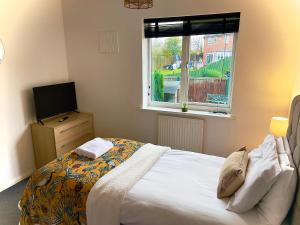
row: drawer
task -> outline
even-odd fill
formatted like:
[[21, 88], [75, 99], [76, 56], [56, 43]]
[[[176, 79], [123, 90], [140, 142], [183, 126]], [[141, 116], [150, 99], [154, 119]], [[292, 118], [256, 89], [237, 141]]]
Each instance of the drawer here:
[[56, 149], [57, 157], [61, 156], [70, 151], [75, 149], [77, 147], [94, 138], [94, 136], [93, 132], [89, 132], [80, 136], [75, 139], [68, 142], [68, 141], [63, 142], [61, 143], [57, 143], [56, 145]]
[[74, 123], [73, 123], [68, 126], [64, 126], [55, 130], [55, 137], [56, 143], [69, 142], [76, 139], [81, 136], [89, 132], [93, 132], [93, 127], [92, 120], [85, 120]]

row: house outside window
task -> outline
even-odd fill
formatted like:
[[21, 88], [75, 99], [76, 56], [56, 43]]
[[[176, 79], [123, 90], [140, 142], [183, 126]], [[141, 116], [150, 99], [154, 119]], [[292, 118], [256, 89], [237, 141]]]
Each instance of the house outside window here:
[[215, 44], [217, 41], [217, 37], [215, 36], [211, 36], [207, 37], [207, 40], [208, 44]]
[[[188, 103], [190, 109], [209, 111], [219, 111], [230, 112], [231, 106], [235, 45], [237, 32], [225, 33], [214, 33], [216, 34], [182, 35], [165, 35], [168, 37], [158, 37], [148, 38], [148, 60], [149, 64], [148, 83], [148, 97], [147, 105], [150, 106], [177, 108], [181, 107], [182, 103]], [[162, 31], [167, 26], [176, 26], [181, 23], [169, 23], [164, 22], [163, 26], [159, 27]], [[152, 23], [153, 27], [156, 25], [160, 23]]]
[[232, 39], [232, 35], [228, 34], [225, 34], [225, 44], [231, 44], [229, 43], [233, 40], [230, 39]]

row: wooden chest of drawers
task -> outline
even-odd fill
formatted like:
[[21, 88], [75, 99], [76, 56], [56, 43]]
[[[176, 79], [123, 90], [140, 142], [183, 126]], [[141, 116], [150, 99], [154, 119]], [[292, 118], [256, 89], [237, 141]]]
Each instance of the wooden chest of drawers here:
[[[64, 115], [46, 120], [44, 121], [44, 125], [37, 123], [31, 125], [32, 136], [35, 154], [36, 168], [39, 168], [56, 158], [72, 150], [86, 142], [94, 138], [93, 118], [92, 114], [86, 113], [69, 113]], [[69, 118], [63, 121], [62, 120], [63, 117], [67, 117]]]

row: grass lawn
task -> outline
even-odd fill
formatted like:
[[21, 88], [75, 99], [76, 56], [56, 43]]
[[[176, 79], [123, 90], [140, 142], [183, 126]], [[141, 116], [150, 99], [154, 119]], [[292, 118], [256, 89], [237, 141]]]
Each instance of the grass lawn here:
[[165, 76], [176, 75], [174, 76], [180, 75], [181, 71], [181, 69], [172, 70], [168, 70], [164, 69], [163, 70], [159, 70], [160, 72], [161, 73]]

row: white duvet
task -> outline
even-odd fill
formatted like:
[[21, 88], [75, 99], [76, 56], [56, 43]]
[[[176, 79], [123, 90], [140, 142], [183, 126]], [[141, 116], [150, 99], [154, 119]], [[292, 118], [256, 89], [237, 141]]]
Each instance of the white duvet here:
[[127, 193], [155, 164], [165, 152], [167, 152], [171, 148], [149, 144], [143, 146], [128, 159], [123, 163], [108, 173], [98, 180], [89, 193], [87, 201], [87, 208], [86, 212], [88, 225], [120, 225], [120, 217], [121, 205]]
[[124, 225], [268, 225], [258, 216], [256, 208], [244, 214], [237, 214], [226, 210], [227, 200], [221, 200], [217, 199], [216, 194], [217, 185], [220, 169], [224, 161], [224, 158], [189, 152], [176, 150], [169, 150], [163, 147], [151, 145], [147, 144], [137, 151], [133, 156], [104, 176], [94, 185], [88, 197], [87, 206], [87, 219], [89, 225], [118, 225], [121, 223]]
[[268, 223], [258, 216], [256, 208], [244, 214], [237, 214], [226, 210], [227, 200], [221, 200], [217, 199], [216, 194], [217, 185], [220, 169], [225, 159], [224, 158], [189, 152], [176, 150], [171, 150], [164, 154], [156, 164], [152, 167], [149, 172], [133, 186], [126, 196], [122, 204], [121, 211], [121, 223], [124, 225], [267, 225]]

